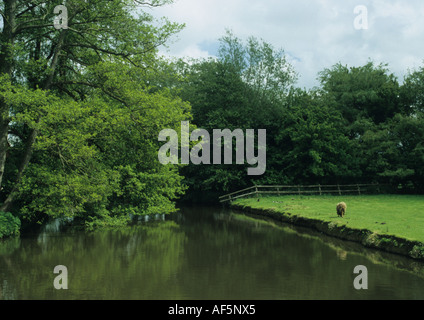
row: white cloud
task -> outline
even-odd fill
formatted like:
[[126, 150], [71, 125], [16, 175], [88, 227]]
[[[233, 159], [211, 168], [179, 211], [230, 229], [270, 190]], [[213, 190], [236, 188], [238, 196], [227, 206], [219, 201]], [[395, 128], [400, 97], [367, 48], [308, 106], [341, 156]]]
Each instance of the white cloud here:
[[186, 47], [180, 52], [178, 54], [176, 57], [180, 58], [189, 57], [197, 59], [198, 58], [206, 58], [210, 56], [209, 52], [201, 49], [198, 44], [192, 44]]
[[[172, 21], [186, 23], [186, 27], [178, 36], [180, 40], [170, 46], [170, 54], [177, 56], [205, 57], [209, 54], [213, 54], [214, 45], [229, 27], [240, 39], [252, 36], [263, 39], [277, 48], [283, 48], [292, 58], [293, 64], [300, 76], [298, 86], [309, 88], [319, 83], [315, 80], [318, 72], [339, 62], [350, 66], [363, 65], [370, 59], [378, 63], [389, 63], [390, 70], [402, 80], [408, 69], [420, 67], [424, 57], [422, 36], [424, 32], [424, 2], [420, 0], [365, 0], [361, 2], [354, 0], [267, 0], [257, 1], [227, 0], [176, 0], [174, 4], [153, 10], [155, 15], [168, 17]], [[365, 30], [355, 30], [353, 22], [356, 17], [353, 9], [359, 5], [365, 5], [368, 10], [369, 29]]]

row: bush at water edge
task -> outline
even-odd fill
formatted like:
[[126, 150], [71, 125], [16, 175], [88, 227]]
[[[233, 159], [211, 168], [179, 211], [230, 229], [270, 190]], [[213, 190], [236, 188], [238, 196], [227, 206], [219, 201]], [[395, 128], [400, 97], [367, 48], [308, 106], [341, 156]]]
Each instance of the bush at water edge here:
[[19, 234], [21, 223], [20, 219], [14, 216], [9, 212], [0, 212], [0, 238], [6, 237]]

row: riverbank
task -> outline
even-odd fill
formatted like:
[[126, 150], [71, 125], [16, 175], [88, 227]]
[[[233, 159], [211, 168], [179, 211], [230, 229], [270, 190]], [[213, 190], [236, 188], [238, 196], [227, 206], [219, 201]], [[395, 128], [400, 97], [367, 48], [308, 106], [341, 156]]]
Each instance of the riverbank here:
[[[304, 227], [312, 228], [324, 234], [342, 239], [360, 243], [366, 247], [382, 250], [388, 252], [402, 255], [419, 260], [424, 260], [424, 196], [383, 195], [364, 196], [284, 196], [260, 198], [238, 199], [231, 204], [230, 208], [251, 213], [278, 221]], [[347, 213], [344, 218], [338, 217], [336, 213], [336, 204], [341, 201], [347, 202]]]

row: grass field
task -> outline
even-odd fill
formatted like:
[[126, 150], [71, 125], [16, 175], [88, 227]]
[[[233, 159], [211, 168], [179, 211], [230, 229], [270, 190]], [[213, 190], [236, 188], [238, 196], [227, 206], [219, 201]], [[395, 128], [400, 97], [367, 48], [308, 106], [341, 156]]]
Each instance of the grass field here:
[[[393, 235], [410, 240], [414, 240], [424, 242], [424, 196], [406, 195], [370, 195], [354, 196], [344, 195], [342, 196], [283, 196], [261, 197], [259, 203], [257, 198], [252, 198], [238, 199], [234, 203], [251, 207], [268, 209], [272, 208], [279, 212], [284, 212], [299, 216], [332, 222], [338, 225], [345, 225], [351, 228], [360, 229], [366, 229], [381, 234]], [[347, 204], [347, 210], [344, 218], [338, 217], [336, 211], [336, 203], [343, 201]]]

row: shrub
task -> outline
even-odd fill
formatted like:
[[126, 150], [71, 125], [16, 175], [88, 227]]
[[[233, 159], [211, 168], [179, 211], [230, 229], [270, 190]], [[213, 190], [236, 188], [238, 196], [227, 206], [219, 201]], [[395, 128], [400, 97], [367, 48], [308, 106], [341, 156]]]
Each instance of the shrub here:
[[7, 212], [0, 212], [0, 238], [19, 234], [21, 223], [20, 219], [12, 215], [11, 213]]

